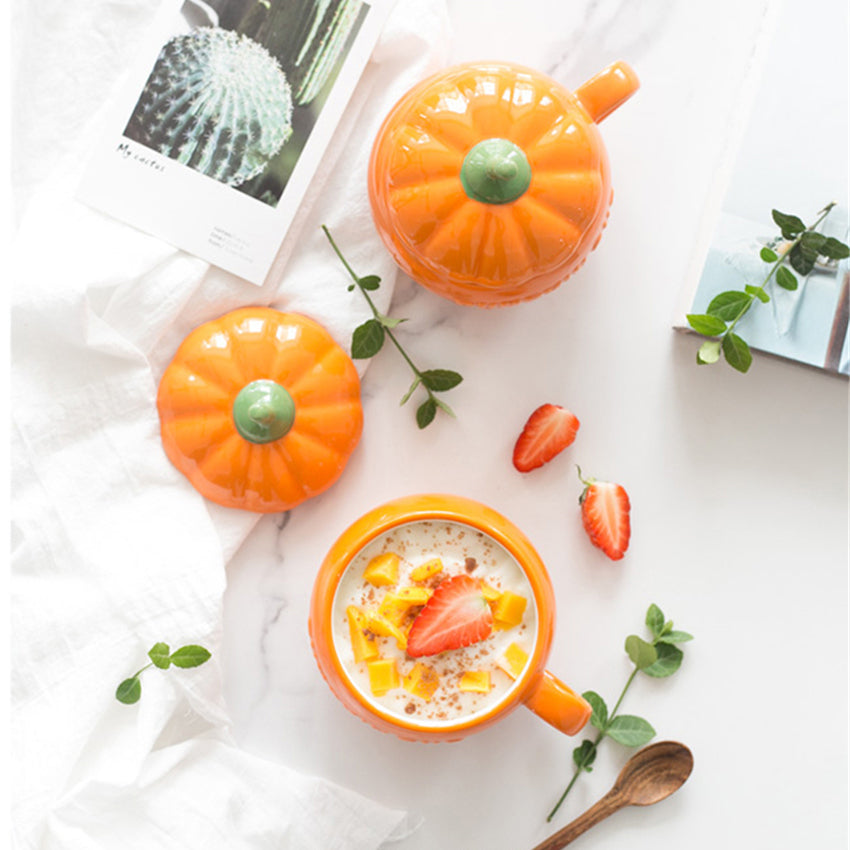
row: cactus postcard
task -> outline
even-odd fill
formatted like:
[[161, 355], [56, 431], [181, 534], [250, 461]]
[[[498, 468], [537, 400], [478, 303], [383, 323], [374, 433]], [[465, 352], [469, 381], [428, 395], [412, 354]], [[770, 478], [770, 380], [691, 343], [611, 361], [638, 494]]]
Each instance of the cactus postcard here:
[[110, 115], [114, 128], [93, 158], [79, 191], [81, 200], [261, 286], [310, 186], [374, 46], [392, 0], [173, 0], [162, 12]]

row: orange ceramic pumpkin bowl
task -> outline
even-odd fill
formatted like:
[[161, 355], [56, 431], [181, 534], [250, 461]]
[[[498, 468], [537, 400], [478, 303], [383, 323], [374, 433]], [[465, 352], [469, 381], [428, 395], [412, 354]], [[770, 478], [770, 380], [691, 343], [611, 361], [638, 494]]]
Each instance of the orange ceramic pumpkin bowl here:
[[[530, 541], [518, 527], [491, 508], [473, 500], [448, 494], [421, 494], [399, 498], [372, 509], [347, 528], [332, 546], [319, 569], [313, 590], [308, 624], [312, 647], [320, 672], [335, 695], [349, 711], [378, 730], [392, 733], [405, 740], [431, 743], [456, 741], [491, 726], [522, 705], [565, 734], [575, 735], [584, 727], [591, 714], [591, 708], [585, 700], [544, 667], [553, 642], [555, 619], [555, 596], [547, 570]], [[526, 668], [507, 695], [483, 715], [465, 718], [435, 728], [381, 708], [368, 700], [352, 681], [335, 643], [333, 623], [336, 593], [347, 569], [360, 551], [381, 535], [406, 523], [431, 522], [441, 520], [457, 523], [488, 536], [509, 553], [526, 577], [533, 596], [537, 619], [536, 637]]]
[[307, 317], [263, 307], [237, 309], [192, 331], [182, 343], [161, 379], [157, 398], [162, 443], [167, 456], [203, 496], [221, 505], [262, 513], [285, 511], [326, 490], [338, 479], [359, 440], [363, 424], [359, 377], [351, 359], [322, 326]]
[[369, 166], [369, 195], [376, 228], [399, 266], [418, 283], [459, 303], [480, 306], [504, 305], [535, 298], [558, 286], [584, 263], [589, 252], [597, 245], [606, 222], [612, 195], [608, 158], [596, 125], [639, 87], [635, 73], [623, 62], [610, 66], [572, 93], [542, 73], [514, 64], [487, 62], [456, 66], [430, 77], [403, 96], [386, 118], [374, 143]]

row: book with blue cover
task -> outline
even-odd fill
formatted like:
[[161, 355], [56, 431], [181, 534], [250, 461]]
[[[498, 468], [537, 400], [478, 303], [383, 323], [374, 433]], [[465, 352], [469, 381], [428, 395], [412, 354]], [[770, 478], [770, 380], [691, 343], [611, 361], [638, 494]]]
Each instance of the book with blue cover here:
[[[704, 314], [712, 300], [721, 292], [761, 286], [772, 266], [759, 257], [765, 247], [779, 256], [789, 247], [774, 219], [773, 210], [800, 218], [807, 226], [815, 222], [826, 205], [835, 204], [817, 231], [844, 243], [848, 242], [848, 175], [850, 76], [846, 39], [848, 6], [836, 0], [818, 0], [797, 15], [798, 2], [775, 4], [764, 28], [764, 44], [742, 107], [746, 116], [739, 145], [720, 172], [723, 185], [695, 256], [690, 285], [677, 316], [676, 329], [689, 330], [685, 314]], [[848, 330], [850, 314], [850, 260], [818, 256], [806, 275], [794, 270], [798, 285], [793, 291], [784, 289], [772, 277], [765, 289], [769, 302], [753, 304], [734, 329], [752, 349], [844, 376], [850, 373]], [[816, 71], [798, 66], [799, 45], [812, 38], [820, 45], [821, 61]]]

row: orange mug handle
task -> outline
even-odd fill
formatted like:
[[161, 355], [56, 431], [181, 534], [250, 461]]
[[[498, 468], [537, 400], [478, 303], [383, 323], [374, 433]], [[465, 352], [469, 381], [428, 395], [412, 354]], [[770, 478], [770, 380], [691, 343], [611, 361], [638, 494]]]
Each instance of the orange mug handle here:
[[636, 92], [640, 85], [637, 75], [627, 63], [620, 61], [605, 68], [578, 88], [574, 94], [590, 115], [594, 122], [598, 123], [622, 104]]
[[528, 708], [558, 730], [568, 735], [574, 735], [581, 731], [591, 716], [592, 710], [587, 701], [548, 671], [544, 670], [525, 701]]

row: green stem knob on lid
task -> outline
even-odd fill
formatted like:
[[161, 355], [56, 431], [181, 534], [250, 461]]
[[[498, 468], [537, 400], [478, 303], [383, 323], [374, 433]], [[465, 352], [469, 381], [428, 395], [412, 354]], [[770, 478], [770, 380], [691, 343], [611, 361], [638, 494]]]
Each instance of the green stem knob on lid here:
[[260, 444], [274, 441], [286, 435], [293, 425], [295, 417], [295, 405], [290, 393], [281, 385], [272, 380], [260, 379], [247, 384], [237, 395], [232, 409], [234, 423], [240, 435], [248, 441]]
[[491, 138], [479, 142], [468, 151], [461, 166], [460, 175], [461, 182], [466, 193], [470, 198], [484, 203], [501, 204], [512, 202], [521, 196], [529, 187], [531, 180], [531, 168], [523, 150], [509, 140], [498, 138]]

